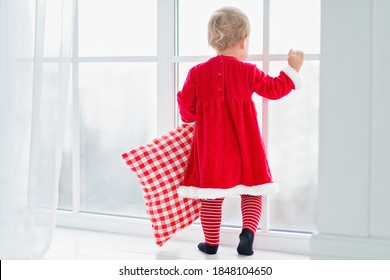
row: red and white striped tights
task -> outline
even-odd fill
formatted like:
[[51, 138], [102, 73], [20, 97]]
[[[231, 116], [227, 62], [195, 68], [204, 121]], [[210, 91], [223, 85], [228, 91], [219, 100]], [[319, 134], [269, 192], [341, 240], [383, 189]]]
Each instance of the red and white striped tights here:
[[[212, 246], [219, 245], [220, 237], [220, 229], [222, 218], [222, 205], [225, 198], [219, 198], [217, 199], [206, 199], [202, 200], [201, 210], [200, 214], [202, 226], [205, 238], [205, 244]], [[252, 233], [256, 232], [260, 219], [262, 210], [262, 196], [241, 195], [242, 229], [249, 229]]]

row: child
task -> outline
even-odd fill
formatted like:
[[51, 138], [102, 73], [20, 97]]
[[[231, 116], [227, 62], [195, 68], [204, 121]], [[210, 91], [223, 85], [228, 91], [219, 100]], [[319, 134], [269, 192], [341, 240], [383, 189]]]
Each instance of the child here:
[[261, 216], [262, 194], [277, 192], [277, 185], [273, 182], [260, 133], [255, 106], [251, 96], [255, 92], [261, 96], [273, 100], [281, 98], [297, 87], [300, 82], [298, 73], [303, 63], [303, 52], [290, 50], [288, 57], [288, 66], [281, 71], [278, 77], [267, 76], [254, 65], [242, 61], [247, 59], [250, 28], [247, 16], [239, 8], [225, 7], [213, 12], [208, 25], [208, 42], [216, 51], [217, 55], [206, 62], [195, 66], [189, 72], [182, 89], [178, 94], [178, 102], [182, 122], [195, 122], [195, 132], [191, 152], [183, 181], [178, 190], [179, 196], [201, 199], [201, 222], [206, 242], [199, 243], [198, 248], [206, 254], [216, 254], [220, 239], [220, 228], [222, 217], [222, 205], [224, 197], [241, 195], [242, 229], [237, 252], [242, 255], [253, 255], [253, 240]]

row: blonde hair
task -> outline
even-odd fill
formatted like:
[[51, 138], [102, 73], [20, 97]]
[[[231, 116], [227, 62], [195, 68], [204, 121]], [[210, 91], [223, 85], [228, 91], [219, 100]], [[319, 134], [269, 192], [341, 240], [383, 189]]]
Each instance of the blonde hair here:
[[223, 51], [235, 45], [248, 36], [250, 32], [250, 24], [248, 19], [244, 12], [237, 8], [231, 7], [224, 7], [214, 12], [211, 16], [208, 25], [208, 42], [210, 46], [219, 51]]

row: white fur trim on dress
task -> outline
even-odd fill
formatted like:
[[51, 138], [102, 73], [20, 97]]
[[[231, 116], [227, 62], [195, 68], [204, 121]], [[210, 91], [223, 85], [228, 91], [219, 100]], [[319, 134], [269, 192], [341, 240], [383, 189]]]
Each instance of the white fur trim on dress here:
[[228, 189], [208, 188], [200, 188], [192, 186], [179, 186], [178, 191], [179, 196], [188, 198], [199, 199], [214, 199], [223, 197], [227, 197], [236, 196], [244, 194], [251, 195], [263, 195], [275, 193], [279, 190], [277, 183], [269, 183], [255, 186], [250, 186], [238, 185], [234, 187]]
[[292, 67], [290, 66], [286, 66], [280, 71], [283, 71], [293, 82], [295, 86], [295, 89], [299, 89], [300, 88], [302, 84], [302, 80], [299, 75], [297, 71]]

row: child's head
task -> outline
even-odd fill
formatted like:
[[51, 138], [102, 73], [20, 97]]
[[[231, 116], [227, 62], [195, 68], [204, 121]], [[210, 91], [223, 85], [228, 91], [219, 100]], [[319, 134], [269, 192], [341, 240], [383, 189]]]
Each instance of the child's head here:
[[242, 11], [237, 8], [229, 7], [223, 7], [213, 13], [209, 21], [208, 26], [208, 39], [209, 45], [213, 47], [215, 50], [220, 52], [234, 46], [244, 39], [249, 36], [250, 30], [250, 26], [249, 21], [247, 17]]

